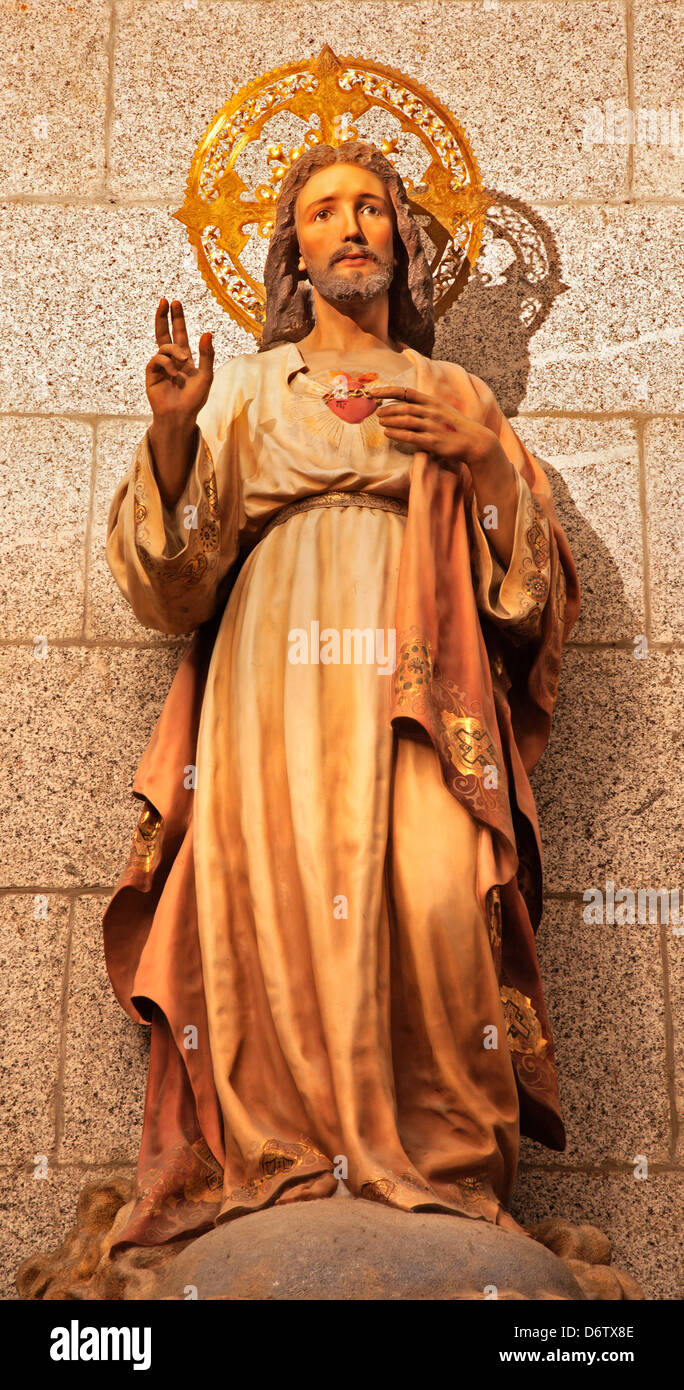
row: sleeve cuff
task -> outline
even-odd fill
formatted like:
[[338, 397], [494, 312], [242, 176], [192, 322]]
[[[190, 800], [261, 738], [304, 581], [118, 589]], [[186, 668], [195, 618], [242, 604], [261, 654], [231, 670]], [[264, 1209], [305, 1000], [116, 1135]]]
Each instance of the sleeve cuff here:
[[532, 620], [540, 617], [549, 592], [550, 574], [550, 540], [549, 523], [540, 505], [520, 472], [516, 470], [517, 505], [513, 552], [506, 571], [490, 544], [491, 531], [484, 529], [478, 514], [477, 501], [473, 493], [471, 504], [473, 531], [473, 556], [478, 606], [487, 617], [507, 627], [515, 628], [524, 623], [529, 627]]
[[155, 474], [147, 431], [139, 447], [136, 462], [134, 496], [136, 549], [145, 570], [166, 579], [199, 577], [218, 556], [220, 538], [215, 474], [213, 461], [205, 440], [200, 433], [195, 455], [183, 492], [172, 508], [166, 507], [162, 500]]

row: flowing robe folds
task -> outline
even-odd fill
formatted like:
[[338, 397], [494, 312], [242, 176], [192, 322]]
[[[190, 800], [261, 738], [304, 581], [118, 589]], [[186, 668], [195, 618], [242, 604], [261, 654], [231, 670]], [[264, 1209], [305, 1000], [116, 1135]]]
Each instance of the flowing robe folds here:
[[533, 941], [541, 909], [541, 845], [528, 775], [548, 740], [563, 645], [579, 609], [577, 577], [543, 469], [518, 439], [486, 385], [460, 368], [404, 347], [389, 378], [386, 355], [363, 363], [381, 379], [444, 398], [494, 431], [516, 469], [517, 507], [514, 553], [505, 571], [480, 517], [469, 471], [452, 471], [387, 439], [375, 415], [349, 424], [323, 398], [331, 378], [307, 367], [294, 343], [220, 367], [199, 420], [200, 439], [183, 495], [172, 510], [163, 506], [145, 436], [111, 504], [107, 544], [109, 567], [141, 622], [166, 633], [194, 633], [132, 786], [143, 805], [129, 861], [104, 917], [106, 957], [115, 993], [132, 1019], [152, 1025], [150, 1068], [135, 1197], [117, 1243], [160, 1244], [274, 1203], [332, 1194], [340, 1176], [354, 1194], [412, 1210], [441, 1210], [502, 1222], [515, 1175], [520, 1129], [553, 1148], [564, 1147], [553, 1054]]

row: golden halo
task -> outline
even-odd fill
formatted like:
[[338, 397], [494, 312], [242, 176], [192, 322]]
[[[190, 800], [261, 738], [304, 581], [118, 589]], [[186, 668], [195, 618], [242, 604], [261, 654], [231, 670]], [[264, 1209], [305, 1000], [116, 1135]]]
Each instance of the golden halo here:
[[[258, 339], [262, 338], [266, 296], [257, 258], [274, 227], [278, 187], [288, 169], [305, 150], [318, 143], [339, 146], [349, 140], [374, 144], [397, 169], [406, 189], [410, 210], [420, 227], [433, 278], [435, 317], [443, 315], [466, 283], [480, 249], [486, 209], [491, 201], [483, 190], [478, 165], [466, 135], [454, 116], [427, 89], [394, 68], [351, 57], [338, 58], [326, 44], [317, 57], [284, 65], [249, 83], [232, 97], [208, 127], [191, 160], [184, 206], [172, 215], [184, 224], [197, 254], [200, 273], [214, 296], [239, 324]], [[270, 122], [281, 139], [266, 147], [261, 143], [262, 131]], [[294, 136], [304, 137], [286, 150], [282, 144]], [[389, 120], [399, 127], [395, 135], [386, 131]]]

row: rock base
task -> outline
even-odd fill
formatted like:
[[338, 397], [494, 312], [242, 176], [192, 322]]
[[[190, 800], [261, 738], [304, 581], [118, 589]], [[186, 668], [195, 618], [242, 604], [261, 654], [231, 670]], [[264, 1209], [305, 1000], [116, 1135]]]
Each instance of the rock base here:
[[194, 1295], [203, 1300], [444, 1300], [496, 1297], [583, 1299], [579, 1284], [562, 1260], [533, 1240], [501, 1230], [486, 1222], [448, 1215], [408, 1213], [363, 1200], [340, 1201], [331, 1199], [271, 1208], [220, 1226], [194, 1241], [165, 1268], [156, 1297], [180, 1300]]
[[225, 1223], [197, 1238], [156, 1247], [133, 1247], [110, 1256], [110, 1249], [128, 1218], [132, 1193], [130, 1180], [112, 1178], [108, 1183], [88, 1184], [80, 1194], [75, 1225], [56, 1252], [28, 1257], [17, 1272], [17, 1287], [21, 1298], [45, 1300], [169, 1300], [292, 1301], [528, 1299], [533, 1300], [636, 1300], [644, 1297], [635, 1282], [612, 1266], [610, 1242], [598, 1228], [553, 1218], [519, 1235], [484, 1221], [436, 1213], [411, 1213], [357, 1198], [300, 1201], [274, 1207]]

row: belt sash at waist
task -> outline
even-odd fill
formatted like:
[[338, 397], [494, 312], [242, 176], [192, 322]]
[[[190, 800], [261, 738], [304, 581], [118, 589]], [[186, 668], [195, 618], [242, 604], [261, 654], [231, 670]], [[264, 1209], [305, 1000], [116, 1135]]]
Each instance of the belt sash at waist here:
[[336, 490], [313, 494], [299, 499], [280, 510], [267, 524], [259, 536], [259, 542], [276, 526], [282, 524], [291, 516], [301, 511], [306, 511], [316, 507], [329, 506], [347, 507], [352, 506], [368, 507], [388, 511], [405, 516], [408, 514], [408, 501], [382, 494]]

